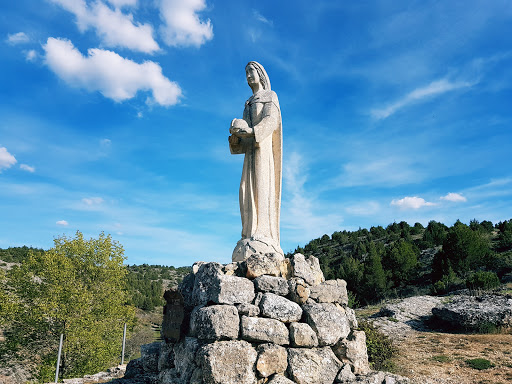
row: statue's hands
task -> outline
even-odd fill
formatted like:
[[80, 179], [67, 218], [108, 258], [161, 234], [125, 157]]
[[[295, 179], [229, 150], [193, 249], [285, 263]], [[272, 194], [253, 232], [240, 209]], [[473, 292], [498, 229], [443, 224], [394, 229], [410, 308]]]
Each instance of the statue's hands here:
[[230, 132], [231, 134], [241, 138], [246, 137], [253, 136], [254, 134], [254, 130], [248, 126], [247, 122], [245, 120], [241, 119], [235, 119], [237, 118], [233, 119], [231, 123]]
[[241, 138], [234, 135], [230, 135], [228, 138], [230, 146], [231, 145], [238, 145], [240, 143], [241, 139]]

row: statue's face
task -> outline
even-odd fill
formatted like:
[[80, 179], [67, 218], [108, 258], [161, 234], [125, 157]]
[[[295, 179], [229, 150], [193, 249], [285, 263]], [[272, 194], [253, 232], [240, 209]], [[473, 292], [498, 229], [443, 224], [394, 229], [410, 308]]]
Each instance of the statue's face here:
[[246, 69], [246, 76], [249, 86], [256, 84], [260, 83], [260, 79], [256, 69], [253, 65], [249, 65]]

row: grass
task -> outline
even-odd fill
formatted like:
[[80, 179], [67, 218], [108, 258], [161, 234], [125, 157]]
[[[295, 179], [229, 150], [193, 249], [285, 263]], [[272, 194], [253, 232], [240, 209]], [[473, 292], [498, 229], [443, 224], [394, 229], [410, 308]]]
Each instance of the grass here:
[[448, 356], [444, 355], [435, 355], [437, 356], [432, 356], [431, 360], [441, 363], [446, 363], [451, 361], [451, 360]]

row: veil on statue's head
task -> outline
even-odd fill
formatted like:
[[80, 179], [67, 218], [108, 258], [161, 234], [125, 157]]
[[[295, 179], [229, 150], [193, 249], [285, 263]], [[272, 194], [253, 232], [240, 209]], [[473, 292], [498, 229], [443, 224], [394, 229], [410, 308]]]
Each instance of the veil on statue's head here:
[[270, 80], [263, 66], [257, 62], [255, 61], [250, 61], [246, 66], [246, 68], [252, 65], [256, 70], [260, 79], [260, 82], [265, 90], [267, 91], [271, 90], [271, 87]]

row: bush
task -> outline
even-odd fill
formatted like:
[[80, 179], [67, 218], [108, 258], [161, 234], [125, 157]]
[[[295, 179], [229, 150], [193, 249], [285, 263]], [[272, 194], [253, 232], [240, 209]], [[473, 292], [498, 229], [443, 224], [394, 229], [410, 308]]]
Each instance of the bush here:
[[471, 368], [479, 370], [483, 370], [491, 368], [495, 366], [495, 365], [488, 360], [487, 359], [479, 358], [475, 358], [477, 359], [466, 360], [466, 362]]
[[500, 285], [500, 281], [496, 273], [491, 271], [478, 271], [471, 275], [466, 281], [466, 285], [468, 289], [474, 289], [472, 290], [480, 289], [487, 290], [495, 288]]
[[366, 335], [366, 344], [368, 352], [368, 357], [371, 368], [377, 370], [382, 370], [391, 371], [394, 366], [392, 360], [391, 362], [392, 357], [396, 355], [398, 351], [389, 337], [381, 332], [374, 326], [372, 322], [366, 321], [360, 321], [358, 330], [364, 331]]

